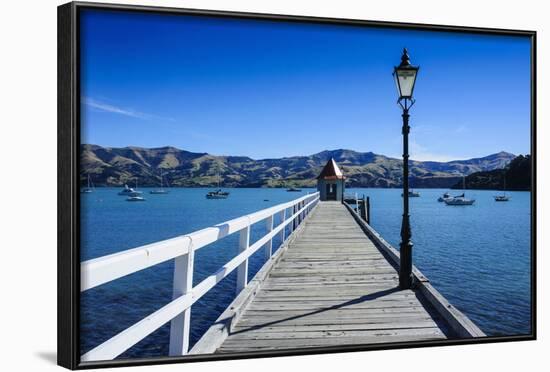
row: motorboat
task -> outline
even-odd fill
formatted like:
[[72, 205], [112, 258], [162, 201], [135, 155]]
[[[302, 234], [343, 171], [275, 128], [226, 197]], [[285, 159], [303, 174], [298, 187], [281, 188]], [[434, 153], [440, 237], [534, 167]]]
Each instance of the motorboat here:
[[[410, 197], [420, 197], [420, 193], [418, 192], [413, 191], [415, 190], [409, 190], [408, 195]], [[402, 192], [401, 196], [403, 197], [404, 194]]]
[[225, 192], [220, 189], [217, 189], [219, 190], [209, 192], [206, 194], [206, 198], [209, 199], [225, 199], [229, 196], [229, 192]]
[[130, 187], [129, 188], [127, 184], [124, 185], [124, 189], [119, 192], [118, 195], [125, 196], [138, 196], [142, 194], [142, 192], [141, 191], [137, 191], [137, 178], [136, 180], [136, 189]]
[[[463, 194], [445, 199], [444, 201], [446, 205], [455, 206], [464, 206], [473, 205], [475, 201], [475, 199], [469, 199], [465, 197], [465, 193], [463, 191]], [[465, 190], [465, 177], [463, 177], [463, 190]]]
[[456, 206], [462, 206], [473, 205], [475, 201], [475, 199], [469, 199], [465, 198], [463, 193], [463, 195], [459, 196], [451, 197], [453, 198], [446, 199], [443, 201], [447, 204], [445, 205]]
[[134, 194], [138, 195], [142, 193], [138, 191], [137, 191], [125, 184], [123, 189], [119, 192], [118, 191], [118, 195], [125, 196], [131, 196], [129, 195]]
[[230, 193], [228, 192], [222, 191], [222, 189], [220, 187], [220, 183], [221, 183], [220, 179], [221, 179], [219, 172], [218, 175], [218, 190], [208, 192], [206, 195], [206, 198], [209, 199], [227, 199]]

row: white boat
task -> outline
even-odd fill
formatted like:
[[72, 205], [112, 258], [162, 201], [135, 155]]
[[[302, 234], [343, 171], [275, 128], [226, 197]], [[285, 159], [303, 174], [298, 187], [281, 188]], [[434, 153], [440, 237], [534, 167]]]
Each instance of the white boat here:
[[87, 176], [87, 187], [81, 190], [82, 193], [92, 193], [93, 191], [93, 184], [91, 183], [91, 179], [89, 173]]
[[[413, 191], [415, 190], [409, 190], [408, 195], [410, 197], [420, 197], [420, 193], [418, 192]], [[402, 192], [401, 194], [402, 198], [404, 194]]]
[[[467, 199], [465, 196], [465, 192], [461, 195], [455, 196], [444, 200], [444, 201], [446, 205], [455, 206], [464, 206], [473, 205], [475, 201], [475, 199]], [[463, 190], [465, 190], [465, 177], [463, 177]]]
[[506, 195], [505, 188], [506, 190], [506, 181], [505, 176], [503, 177], [504, 181], [503, 194], [501, 195], [496, 195], [494, 196], [494, 200], [497, 202], [505, 202], [510, 200], [510, 197]]
[[164, 189], [163, 186], [163, 175], [161, 171], [160, 180], [160, 189], [151, 190], [150, 193], [151, 194], [168, 194], [169, 192], [169, 191]]
[[456, 196], [445, 200], [443, 201], [447, 204], [446, 205], [456, 206], [460, 206], [473, 205], [475, 201], [475, 199], [467, 199], [462, 195], [460, 196]]
[[129, 185], [125, 184], [124, 187], [124, 189], [119, 192], [118, 191], [118, 195], [127, 196], [134, 192], [134, 189], [127, 186]]
[[127, 198], [126, 201], [134, 202], [137, 201], [145, 201], [146, 199], [140, 196], [131, 196]]
[[136, 189], [134, 189], [130, 187], [129, 188], [127, 184], [124, 185], [124, 189], [119, 192], [118, 195], [125, 196], [138, 196], [142, 194], [142, 192], [141, 191], [137, 191], [137, 178], [136, 180]]

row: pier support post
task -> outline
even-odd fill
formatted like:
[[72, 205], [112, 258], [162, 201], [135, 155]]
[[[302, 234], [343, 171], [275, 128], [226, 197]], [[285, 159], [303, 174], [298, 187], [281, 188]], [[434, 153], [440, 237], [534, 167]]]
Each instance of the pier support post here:
[[409, 140], [408, 140], [410, 129], [408, 108], [405, 106], [402, 113], [403, 123], [402, 131], [403, 137], [403, 211], [401, 231], [400, 256], [400, 264], [399, 281], [401, 289], [410, 289], [413, 283], [412, 270], [412, 250], [413, 244], [411, 240], [411, 233], [409, 209], [409, 166], [408, 162], [409, 156]]
[[[239, 265], [237, 269], [237, 273], [236, 294], [238, 294], [247, 286], [248, 276], [248, 258], [243, 263]], [[240, 231], [239, 244], [239, 249], [238, 253], [242, 253], [244, 251], [248, 249], [250, 241], [250, 225]]]
[[[189, 307], [171, 321], [170, 328], [169, 356], [179, 356], [187, 354], [189, 346], [190, 326], [191, 307]], [[185, 255], [175, 258], [173, 284], [173, 300], [187, 293], [192, 289], [193, 283], [194, 253], [192, 243], [189, 248], [189, 253]]]

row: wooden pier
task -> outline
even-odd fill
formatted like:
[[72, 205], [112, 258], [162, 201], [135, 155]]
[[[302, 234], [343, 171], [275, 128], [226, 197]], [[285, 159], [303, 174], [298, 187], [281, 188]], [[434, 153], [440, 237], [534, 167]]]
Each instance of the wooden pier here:
[[[171, 322], [170, 355], [228, 353], [387, 343], [478, 337], [485, 336], [480, 329], [441, 295], [418, 269], [413, 268], [415, 283], [414, 289], [400, 290], [398, 286], [399, 253], [380, 236], [349, 204], [338, 201], [320, 201], [318, 192], [186, 235], [87, 261], [81, 264], [81, 292], [174, 258], [173, 300], [152, 314], [81, 356], [83, 362], [113, 359], [165, 324]], [[233, 271], [237, 272], [237, 297], [196, 344], [189, 351], [190, 315], [193, 304]], [[239, 253], [222, 267], [197, 285], [193, 286], [194, 251], [234, 233], [239, 233]], [[266, 263], [248, 283], [248, 258], [260, 249], [265, 251]], [[257, 223], [265, 223], [267, 234], [250, 245], [250, 228]], [[273, 249], [273, 238], [278, 235], [282, 242], [278, 250]]]
[[[196, 353], [227, 353], [382, 343], [445, 339], [451, 337], [475, 337], [484, 334], [463, 315], [457, 311], [440, 313], [431, 301], [419, 290], [400, 290], [396, 267], [391, 257], [378, 247], [378, 243], [368, 236], [354, 217], [351, 210], [339, 202], [321, 202], [292, 242], [281, 253], [277, 261], [253, 290], [243, 294], [206, 334], [191, 352]], [[417, 271], [423, 281], [427, 280]]]

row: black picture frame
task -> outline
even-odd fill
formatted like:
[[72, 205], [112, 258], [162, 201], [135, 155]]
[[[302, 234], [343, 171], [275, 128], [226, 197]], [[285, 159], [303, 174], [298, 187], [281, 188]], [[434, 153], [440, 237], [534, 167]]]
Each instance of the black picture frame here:
[[[515, 30], [377, 21], [250, 13], [159, 7], [78, 2], [71, 2], [58, 7], [58, 232], [58, 327], [57, 342], [58, 364], [69, 369], [85, 369], [89, 368], [131, 366], [280, 356], [360, 351], [385, 349], [408, 348], [530, 340], [535, 340], [537, 327], [536, 276], [536, 200], [537, 196], [536, 173], [536, 31]], [[531, 44], [531, 148], [532, 162], [531, 227], [531, 334], [514, 336], [493, 336], [476, 339], [460, 339], [437, 341], [421, 341], [409, 343], [388, 343], [372, 345], [360, 345], [262, 352], [230, 354], [194, 355], [179, 357], [145, 358], [81, 363], [79, 353], [79, 301], [80, 289], [79, 218], [80, 214], [79, 193], [80, 99], [79, 70], [79, 12], [84, 9], [98, 9], [115, 11], [190, 15], [307, 23], [349, 25], [373, 27], [389, 27], [397, 29], [439, 31], [491, 35], [516, 35], [530, 38]]]

